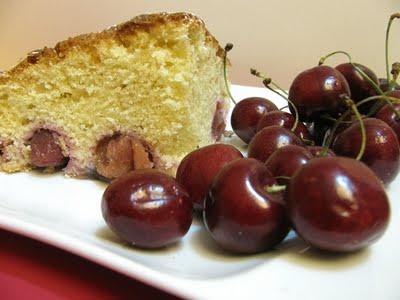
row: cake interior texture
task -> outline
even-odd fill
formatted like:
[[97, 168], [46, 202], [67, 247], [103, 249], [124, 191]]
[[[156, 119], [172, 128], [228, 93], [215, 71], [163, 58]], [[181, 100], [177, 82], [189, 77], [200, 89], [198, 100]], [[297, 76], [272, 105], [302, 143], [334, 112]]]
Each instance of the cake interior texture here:
[[63, 154], [70, 159], [65, 169], [66, 174], [73, 176], [87, 175], [95, 171], [96, 159], [96, 147], [101, 139], [120, 134], [133, 136], [141, 140], [149, 151], [156, 167], [173, 174], [182, 157], [194, 149], [214, 142], [216, 137], [212, 135], [212, 125], [217, 105], [220, 111], [226, 111], [227, 105], [225, 98], [221, 49], [216, 41], [206, 29], [202, 21], [191, 14], [148, 14], [101, 32], [79, 36], [57, 44], [55, 48], [47, 48], [32, 53], [17, 66], [0, 76], [0, 170], [10, 172], [32, 169], [30, 158], [31, 153], [30, 140], [38, 129], [48, 129], [55, 133]]

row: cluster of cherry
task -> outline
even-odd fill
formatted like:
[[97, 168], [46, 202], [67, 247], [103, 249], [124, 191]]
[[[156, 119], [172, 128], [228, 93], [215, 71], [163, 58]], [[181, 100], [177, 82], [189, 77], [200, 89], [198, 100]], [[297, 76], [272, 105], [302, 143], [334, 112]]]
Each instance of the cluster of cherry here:
[[[266, 87], [286, 99], [291, 113], [278, 109], [270, 100], [254, 97], [236, 103], [228, 89], [229, 95], [235, 103], [231, 119], [232, 128], [239, 138], [248, 145], [248, 157], [244, 158], [241, 152], [231, 145], [225, 144], [210, 145], [191, 152], [182, 160], [175, 179], [155, 170], [134, 171], [113, 181], [104, 193], [102, 205], [104, 218], [113, 230], [124, 239], [141, 247], [161, 247], [177, 240], [188, 232], [192, 219], [192, 208], [201, 211], [204, 223], [213, 238], [222, 248], [237, 253], [254, 253], [267, 250], [281, 242], [292, 227], [305, 240], [318, 249], [341, 252], [354, 251], [371, 244], [385, 233], [390, 217], [390, 207], [385, 188], [396, 176], [400, 167], [400, 88], [396, 82], [400, 69], [400, 63], [393, 63], [391, 77], [387, 58], [387, 78], [379, 80], [373, 71], [364, 65], [353, 63], [349, 54], [343, 51], [336, 51], [322, 58], [317, 66], [300, 73], [295, 79], [287, 93], [271, 80], [255, 70], [251, 70], [252, 74], [261, 78]], [[327, 58], [338, 53], [346, 55], [350, 61], [333, 68], [324, 64]], [[389, 20], [386, 41], [386, 49], [391, 24], [400, 14], [393, 14]], [[224, 72], [226, 81], [226, 55], [233, 45], [229, 44], [225, 47]]]

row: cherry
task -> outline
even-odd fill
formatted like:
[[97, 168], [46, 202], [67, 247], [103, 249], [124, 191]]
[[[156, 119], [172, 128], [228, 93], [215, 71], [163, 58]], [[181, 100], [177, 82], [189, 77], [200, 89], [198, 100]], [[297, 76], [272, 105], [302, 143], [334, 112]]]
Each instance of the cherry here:
[[[363, 77], [360, 73], [354, 66], [358, 68], [363, 72], [374, 82], [379, 85], [378, 79], [374, 72], [366, 66], [356, 63], [344, 63], [335, 67], [346, 79], [349, 85], [351, 93], [352, 100], [358, 102], [369, 97], [377, 95], [377, 92], [368, 80]], [[367, 112], [373, 104], [373, 101], [363, 105], [359, 109], [363, 111]]]
[[342, 103], [340, 96], [344, 94], [350, 96], [350, 91], [348, 83], [342, 74], [337, 70], [328, 66], [321, 65], [307, 70], [299, 74], [294, 80], [289, 90], [289, 99], [294, 103], [299, 113], [300, 121], [310, 121], [322, 114], [326, 113], [336, 117], [338, 113], [345, 111], [345, 107]]
[[336, 155], [332, 149], [326, 149], [325, 147], [319, 146], [307, 146], [306, 148], [313, 156], [314, 157], [319, 157], [324, 156], [331, 157], [336, 156]]
[[[382, 181], [386, 184], [390, 183], [395, 177], [399, 170], [400, 164], [400, 149], [398, 140], [396, 134], [386, 123], [381, 120], [373, 118], [368, 118], [363, 120], [366, 131], [366, 145], [364, 153], [361, 160], [369, 166]], [[355, 123], [337, 136], [333, 144], [333, 149], [337, 155], [356, 157], [358, 154], [362, 143], [361, 128], [359, 123]]]
[[[391, 127], [396, 134], [399, 141], [400, 139], [400, 120], [397, 116], [390, 105], [387, 104], [381, 108], [375, 116], [377, 118], [383, 121]], [[393, 104], [393, 107], [398, 111], [400, 111], [400, 103], [396, 104]]]
[[303, 146], [302, 140], [289, 130], [279, 126], [270, 126], [263, 129], [257, 133], [251, 141], [248, 148], [248, 157], [255, 158], [264, 163], [274, 151], [280, 148], [291, 144]]
[[40, 129], [35, 131], [33, 135], [30, 140], [31, 151], [30, 156], [30, 163], [34, 166], [40, 168], [60, 168], [65, 166], [68, 162], [68, 158], [64, 156], [63, 152], [58, 142], [58, 135], [57, 133], [47, 129]]
[[[378, 80], [380, 89], [384, 92], [387, 92], [389, 89], [389, 84], [386, 78], [379, 78]], [[400, 90], [400, 85], [399, 85], [396, 83], [394, 87], [394, 90]]]
[[315, 158], [302, 167], [292, 178], [288, 186], [285, 198], [288, 209], [288, 214], [296, 232], [304, 239], [313, 246], [324, 250], [344, 252], [357, 250], [370, 245], [383, 235], [388, 225], [390, 212], [388, 198], [382, 185], [373, 172], [362, 163], [350, 158], [338, 157], [326, 157], [322, 158]]
[[[300, 146], [294, 145], [288, 145], [278, 149], [274, 152], [271, 155], [266, 161], [265, 164], [274, 177], [291, 177], [301, 166], [305, 164], [314, 157], [306, 148]], [[286, 178], [277, 178], [277, 182], [280, 184], [287, 184], [290, 180]]]
[[[266, 127], [276, 125], [291, 130], [295, 123], [295, 119], [292, 114], [282, 111], [273, 111], [265, 114], [259, 121], [257, 127], [257, 132]], [[299, 137], [303, 140], [311, 140], [310, 134], [306, 126], [303, 123], [299, 122], [293, 132]]]
[[204, 222], [213, 239], [224, 249], [238, 253], [255, 253], [270, 249], [283, 240], [289, 230], [289, 223], [287, 219], [281, 193], [266, 192], [266, 188], [277, 184], [265, 165], [254, 159], [243, 159], [232, 161], [221, 170], [215, 178], [206, 199], [204, 214]]
[[152, 169], [137, 170], [121, 176], [115, 180], [108, 186], [103, 195], [102, 202], [102, 213], [105, 220], [109, 227], [120, 237], [124, 240], [136, 246], [147, 248], [159, 248], [177, 241], [188, 231], [192, 221], [192, 203], [187, 192], [171, 177], [159, 171]]
[[181, 162], [177, 171], [176, 180], [187, 190], [194, 205], [194, 209], [203, 209], [204, 198], [213, 179], [220, 169], [229, 162], [235, 159], [242, 158], [243, 156], [240, 151], [231, 145], [223, 144], [213, 144], [196, 150], [188, 154]]
[[249, 143], [252, 138], [256, 133], [257, 124], [263, 115], [268, 112], [278, 110], [277, 106], [269, 100], [263, 98], [257, 97], [250, 97], [252, 98], [247, 98], [237, 103], [232, 111], [231, 120], [232, 129], [238, 136], [241, 139], [246, 143]]

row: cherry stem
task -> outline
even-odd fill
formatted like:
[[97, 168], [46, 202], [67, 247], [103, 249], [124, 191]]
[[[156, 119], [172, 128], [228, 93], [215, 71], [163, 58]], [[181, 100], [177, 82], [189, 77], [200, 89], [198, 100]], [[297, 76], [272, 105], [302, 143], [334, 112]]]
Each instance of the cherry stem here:
[[388, 22], [386, 31], [385, 46], [385, 53], [386, 65], [387, 81], [390, 82], [389, 63], [389, 35], [391, 26], [394, 19], [399, 18], [400, 18], [400, 13], [396, 13], [391, 15]]
[[300, 139], [307, 145], [312, 146], [316, 145], [314, 144], [316, 143], [312, 140], [307, 139], [303, 138]]
[[290, 106], [286, 105], [280, 108], [278, 109], [281, 111], [289, 107]]
[[[319, 118], [327, 120], [334, 122], [336, 122], [339, 120], [332, 117], [324, 115], [323, 115]], [[340, 123], [347, 124], [351, 124], [354, 122], [350, 121], [342, 121]]]
[[326, 154], [333, 141], [333, 138], [336, 131], [338, 127], [350, 113], [349, 109], [348, 111], [347, 111], [337, 119], [329, 135], [328, 139], [325, 140], [323, 144], [323, 145], [325, 148], [324, 154]]
[[[400, 113], [394, 106], [392, 102], [394, 102], [398, 103], [398, 101], [394, 101], [393, 99], [395, 99], [399, 100], [398, 98], [394, 98], [386, 95], [380, 95], [380, 96], [378, 99], [385, 101], [389, 106], [392, 110], [396, 116], [397, 119], [400, 119]], [[385, 104], [380, 101], [376, 103], [375, 103], [371, 109], [367, 116], [369, 117], [373, 115], [378, 112], [380, 108]], [[367, 98], [362, 101], [369, 99], [370, 98]], [[360, 103], [363, 101], [359, 102]]]
[[[345, 122], [347, 122], [343, 120], [350, 114], [351, 110], [348, 110], [340, 116], [336, 121], [328, 138], [323, 144], [326, 149], [326, 153], [328, 151], [327, 150], [331, 145], [332, 144], [334, 135], [339, 125], [340, 124]], [[357, 107], [357, 108], [362, 105], [371, 101], [380, 100], [387, 101], [391, 104], [393, 105], [392, 102], [400, 104], [400, 99], [393, 97], [385, 95], [375, 95], [377, 96], [372, 96], [365, 99], [361, 101], [354, 105]]]
[[274, 86], [276, 88], [282, 93], [288, 96], [288, 92], [282, 88], [276, 83], [274, 82], [268, 77], [264, 75], [260, 72], [253, 68], [251, 68], [250, 71], [251, 74], [255, 76], [264, 80], [270, 80], [270, 84]]
[[269, 193], [276, 193], [284, 191], [286, 189], [286, 185], [281, 185], [273, 184], [275, 185], [265, 187], [265, 190]]
[[299, 122], [299, 116], [298, 111], [296, 107], [292, 101], [285, 95], [283, 95], [278, 92], [269, 86], [269, 85], [271, 82], [269, 78], [263, 80], [263, 83], [265, 87], [278, 95], [285, 99], [293, 109], [295, 113], [295, 121], [291, 129], [292, 132], [294, 132]]
[[230, 91], [230, 89], [227, 78], [227, 55], [230, 50], [232, 50], [233, 46], [233, 44], [231, 43], [227, 43], [224, 49], [223, 66], [224, 76], [225, 86], [228, 94], [231, 100], [234, 104], [235, 105], [237, 104]]
[[390, 73], [392, 74], [392, 79], [389, 83], [388, 81], [388, 91], [390, 91], [394, 90], [397, 84], [397, 80], [400, 74], [400, 63], [398, 62], [396, 62], [392, 64], [392, 68]]
[[[259, 78], [263, 79], [263, 83], [265, 87], [278, 95], [286, 100], [293, 109], [295, 113], [295, 121], [291, 129], [292, 133], [296, 129], [299, 122], [299, 116], [298, 111], [296, 107], [292, 101], [288, 99], [288, 93], [278, 85], [272, 81], [272, 79], [265, 76], [260, 73], [260, 72], [253, 68], [251, 68], [250, 71], [251, 74]], [[269, 86], [272, 85], [277, 88], [280, 92], [279, 92]]]
[[353, 100], [352, 100], [347, 96], [345, 96], [345, 99], [347, 104], [351, 109], [355, 115], [360, 124], [361, 134], [361, 139], [362, 137], [360, 149], [358, 154], [356, 158], [356, 160], [360, 160], [363, 156], [365, 151], [367, 139], [365, 125], [362, 119], [362, 117], [357, 108]]
[[324, 64], [325, 60], [330, 57], [337, 54], [343, 54], [348, 57], [349, 62], [362, 77], [367, 80], [379, 94], [383, 94], [383, 92], [379, 86], [363, 71], [357, 66], [352, 62], [352, 58], [349, 53], [345, 51], [340, 50], [331, 53], [325, 56], [320, 58], [319, 62], [319, 66], [320, 65]]

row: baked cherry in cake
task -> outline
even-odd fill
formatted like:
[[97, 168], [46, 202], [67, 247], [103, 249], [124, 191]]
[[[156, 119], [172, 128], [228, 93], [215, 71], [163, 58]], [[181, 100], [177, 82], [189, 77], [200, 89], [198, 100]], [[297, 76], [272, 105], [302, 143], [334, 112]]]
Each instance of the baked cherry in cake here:
[[47, 129], [41, 129], [36, 131], [35, 131], [30, 140], [31, 151], [30, 158], [30, 164], [35, 167], [44, 168], [50, 168], [61, 167], [65, 166], [68, 161], [68, 158], [64, 156], [62, 149], [58, 142], [58, 137], [57, 133]]
[[117, 134], [117, 135], [106, 137], [99, 141], [95, 151], [96, 153], [96, 173], [105, 179], [112, 180], [133, 170], [150, 169], [154, 167], [153, 159], [148, 146], [138, 139], [131, 136]]

